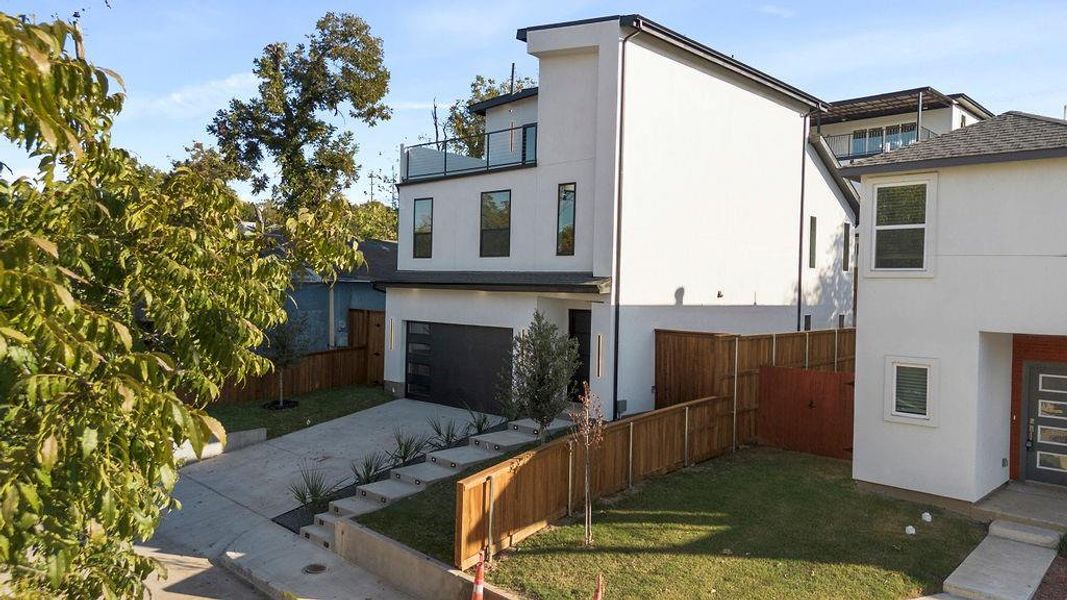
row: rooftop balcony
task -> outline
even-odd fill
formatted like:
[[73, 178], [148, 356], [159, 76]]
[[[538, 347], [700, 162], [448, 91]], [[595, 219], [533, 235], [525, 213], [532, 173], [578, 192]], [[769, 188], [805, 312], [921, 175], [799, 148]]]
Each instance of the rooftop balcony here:
[[512, 128], [488, 132], [475, 136], [461, 137], [426, 143], [401, 148], [401, 178], [404, 183], [519, 167], [536, 165], [537, 143], [537, 123], [531, 123]]
[[918, 136], [915, 123], [858, 130], [848, 134], [824, 136], [826, 142], [838, 160], [855, 160], [890, 151], [937, 136], [937, 134], [925, 128], [918, 128]]

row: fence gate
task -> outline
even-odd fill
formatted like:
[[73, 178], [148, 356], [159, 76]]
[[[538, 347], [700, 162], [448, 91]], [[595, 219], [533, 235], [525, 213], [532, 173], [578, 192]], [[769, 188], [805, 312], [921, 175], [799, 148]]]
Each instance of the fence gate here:
[[854, 375], [850, 373], [820, 371], [775, 367], [762, 367], [759, 372], [760, 390], [758, 429], [759, 442], [764, 445], [841, 459], [851, 459], [853, 446], [853, 415]]

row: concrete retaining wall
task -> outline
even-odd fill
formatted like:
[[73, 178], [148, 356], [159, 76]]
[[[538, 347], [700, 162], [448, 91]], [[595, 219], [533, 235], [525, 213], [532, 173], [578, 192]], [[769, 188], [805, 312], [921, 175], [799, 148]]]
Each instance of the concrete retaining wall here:
[[[467, 574], [369, 529], [349, 519], [342, 519], [335, 524], [335, 551], [345, 559], [384, 579], [393, 586], [417, 598], [429, 600], [468, 600], [471, 596], [474, 580]], [[484, 595], [485, 600], [519, 600], [518, 596], [486, 584]]]
[[266, 437], [266, 428], [258, 428], [250, 430], [227, 432], [227, 442], [225, 447], [214, 437], [205, 445], [199, 458], [194, 453], [191, 444], [187, 441], [175, 450], [175, 455], [180, 464], [185, 465], [217, 456], [225, 452], [231, 452], [238, 449], [265, 441]]

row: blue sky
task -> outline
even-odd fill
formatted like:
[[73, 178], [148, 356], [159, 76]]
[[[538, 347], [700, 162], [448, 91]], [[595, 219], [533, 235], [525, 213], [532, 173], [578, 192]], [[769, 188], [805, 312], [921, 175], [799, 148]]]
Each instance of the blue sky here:
[[[1018, 109], [1062, 118], [1067, 98], [1067, 3], [979, 2], [701, 2], [693, 0], [622, 1], [495, 0], [491, 2], [431, 2], [416, 0], [336, 2], [135, 0], [113, 0], [109, 9], [102, 0], [34, 1], [0, 0], [0, 10], [11, 14], [30, 13], [42, 19], [86, 8], [82, 22], [89, 58], [125, 77], [128, 100], [114, 127], [114, 141], [150, 163], [164, 167], [194, 140], [211, 141], [205, 129], [213, 114], [234, 96], [251, 97], [257, 84], [251, 74], [252, 61], [268, 42], [300, 42], [324, 11], [359, 13], [384, 41], [386, 63], [392, 74], [388, 102], [395, 110], [393, 118], [373, 128], [351, 125], [360, 144], [359, 162], [369, 168], [389, 170], [396, 161], [399, 143], [414, 143], [431, 129], [429, 109], [435, 97], [442, 106], [464, 95], [475, 73], [505, 78], [514, 60], [519, 74], [536, 76], [536, 62], [514, 38], [518, 27], [612, 14], [639, 13], [829, 101], [928, 84], [946, 93], [965, 92], [996, 113]], [[30, 164], [11, 148], [0, 146], [0, 161], [10, 163], [17, 173], [27, 173]], [[366, 198], [365, 178], [349, 194], [357, 202]]]

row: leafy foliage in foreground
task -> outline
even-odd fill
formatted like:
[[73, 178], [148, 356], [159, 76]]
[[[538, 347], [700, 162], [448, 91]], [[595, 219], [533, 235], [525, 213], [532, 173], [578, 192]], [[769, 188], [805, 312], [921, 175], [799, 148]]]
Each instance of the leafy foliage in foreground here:
[[[265, 330], [284, 321], [283, 300], [295, 267], [303, 265], [326, 276], [356, 264], [360, 254], [350, 243], [351, 208], [344, 202], [301, 197], [287, 204], [277, 231], [241, 230], [243, 203], [211, 170], [179, 165], [166, 174], [139, 166], [127, 152], [110, 146], [109, 130], [124, 98], [111, 87], [121, 79], [84, 59], [81, 34], [69, 23], [31, 24], [0, 12], [0, 134], [40, 161], [37, 178], [0, 179], [0, 576], [7, 596], [64, 598], [142, 598], [144, 580], [156, 563], [133, 552], [134, 540], [150, 538], [163, 510], [173, 504], [170, 494], [177, 475], [173, 448], [189, 439], [198, 453], [209, 436], [224, 437], [223, 427], [203, 410], [224, 381], [266, 372], [271, 363], [252, 351], [263, 342]], [[287, 241], [284, 253], [273, 247], [279, 238]]]

